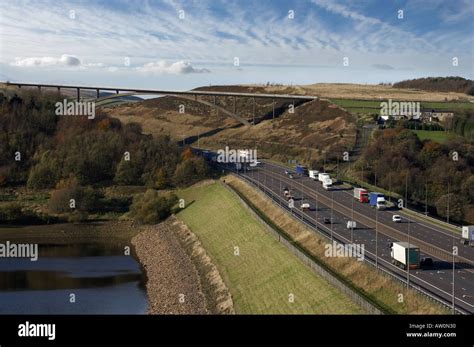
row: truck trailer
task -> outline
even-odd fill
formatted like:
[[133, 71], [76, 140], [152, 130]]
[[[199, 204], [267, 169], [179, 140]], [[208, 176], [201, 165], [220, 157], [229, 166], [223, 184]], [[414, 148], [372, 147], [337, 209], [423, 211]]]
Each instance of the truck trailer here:
[[358, 200], [359, 202], [364, 203], [368, 203], [369, 201], [369, 196], [367, 190], [366, 190], [362, 188], [354, 188], [354, 198]]
[[474, 225], [470, 225], [472, 226], [463, 226], [462, 229], [462, 237], [461, 242], [466, 245], [474, 246]]
[[391, 253], [392, 263], [404, 269], [407, 269], [407, 265], [411, 269], [418, 269], [420, 266], [420, 252], [419, 247], [412, 244], [408, 244], [407, 242], [393, 242], [391, 245]]
[[386, 205], [385, 203], [386, 203], [385, 199], [384, 194], [376, 192], [371, 192], [369, 196], [369, 200], [370, 206], [378, 209], [381, 210], [385, 209]]

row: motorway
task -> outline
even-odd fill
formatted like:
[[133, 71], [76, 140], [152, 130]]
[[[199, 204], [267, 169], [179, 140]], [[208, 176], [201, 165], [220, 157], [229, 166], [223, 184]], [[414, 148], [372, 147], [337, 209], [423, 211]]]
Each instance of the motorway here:
[[[453, 276], [453, 260], [452, 249], [453, 245], [458, 247], [459, 252], [455, 259], [454, 288], [456, 309], [464, 313], [474, 314], [474, 248], [462, 245], [458, 236], [440, 226], [403, 217], [402, 223], [392, 223], [392, 216], [397, 212], [389, 210], [376, 211], [367, 204], [360, 203], [353, 198], [353, 190], [335, 187], [329, 191], [324, 190], [320, 183], [309, 178], [295, 175], [291, 180], [285, 173], [285, 167], [264, 161], [259, 167], [238, 172], [241, 176], [255, 183], [283, 208], [289, 211], [314, 229], [339, 242], [365, 244], [365, 258], [370, 264], [375, 264], [375, 253], [378, 255], [377, 264], [380, 269], [389, 273], [406, 282], [408, 276], [411, 285], [452, 306]], [[389, 243], [395, 241], [408, 241], [408, 229], [410, 237], [409, 242], [420, 247], [421, 257], [431, 257], [434, 262], [433, 267], [416, 269], [406, 271], [392, 264], [390, 254]], [[294, 208], [290, 209], [282, 193], [284, 187], [289, 188], [295, 200]], [[357, 228], [353, 230], [345, 228], [348, 220], [357, 221]], [[311, 210], [302, 211], [300, 207], [302, 201], [309, 202]], [[324, 218], [332, 219], [334, 223], [324, 224]]]

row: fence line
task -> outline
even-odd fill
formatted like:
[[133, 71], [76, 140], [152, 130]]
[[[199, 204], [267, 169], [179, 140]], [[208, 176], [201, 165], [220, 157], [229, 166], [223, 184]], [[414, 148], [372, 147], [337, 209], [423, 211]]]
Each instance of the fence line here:
[[[423, 288], [410, 282], [408, 286], [420, 292], [433, 301], [443, 306], [452, 309], [452, 304], [448, 303], [443, 299]], [[273, 192], [269, 191], [262, 185], [254, 182], [254, 180], [248, 177], [237, 174], [235, 172], [231, 171], [232, 174], [248, 182], [252, 185], [257, 188], [270, 198], [273, 203], [280, 207], [283, 207], [276, 202], [273, 196]], [[407, 285], [406, 279], [397, 274], [390, 271], [379, 266], [378, 268], [383, 274], [388, 275], [393, 278]], [[307, 222], [304, 217], [297, 219], [300, 221], [307, 226], [312, 229], [317, 231], [318, 233], [327, 238], [327, 236], [318, 228], [317, 224], [318, 222], [316, 220], [316, 228]], [[367, 256], [363, 259], [369, 264], [375, 267], [375, 262], [370, 260]], [[467, 314], [469, 313], [459, 308], [455, 307], [455, 312], [462, 314]], [[284, 207], [283, 210], [284, 212], [295, 218], [297, 218], [297, 214], [289, 213]], [[339, 234], [335, 234], [339, 236]]]

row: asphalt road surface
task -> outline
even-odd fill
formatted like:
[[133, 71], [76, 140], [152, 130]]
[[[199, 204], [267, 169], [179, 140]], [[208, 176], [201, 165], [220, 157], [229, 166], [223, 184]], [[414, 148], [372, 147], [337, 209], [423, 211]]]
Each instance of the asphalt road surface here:
[[[453, 263], [452, 246], [457, 246], [459, 251], [455, 259], [454, 281], [455, 307], [465, 313], [474, 313], [474, 247], [461, 245], [459, 236], [440, 226], [403, 217], [401, 223], [393, 223], [392, 216], [398, 212], [392, 210], [378, 211], [372, 208], [366, 203], [361, 203], [354, 199], [352, 189], [343, 189], [336, 186], [330, 191], [323, 189], [320, 183], [309, 178], [295, 175], [291, 180], [285, 173], [286, 167], [267, 162], [249, 170], [240, 170], [238, 174], [255, 183], [283, 208], [291, 212], [310, 226], [329, 237], [343, 243], [365, 244], [365, 259], [375, 265], [375, 253], [378, 255], [377, 264], [379, 268], [392, 274], [405, 281], [409, 278], [410, 284], [451, 305], [453, 300]], [[394, 265], [390, 255], [389, 243], [396, 241], [408, 241], [408, 229], [410, 237], [409, 242], [420, 247], [420, 256], [433, 258], [434, 266], [409, 270], [404, 270]], [[294, 199], [294, 208], [290, 209], [283, 195], [283, 188], [289, 188]], [[357, 221], [357, 228], [353, 230], [346, 228], [349, 220]], [[310, 203], [310, 209], [303, 211], [300, 207], [302, 202]], [[333, 223], [324, 223], [325, 218], [331, 220], [331, 216]], [[234, 169], [235, 165], [228, 165], [228, 169]]]

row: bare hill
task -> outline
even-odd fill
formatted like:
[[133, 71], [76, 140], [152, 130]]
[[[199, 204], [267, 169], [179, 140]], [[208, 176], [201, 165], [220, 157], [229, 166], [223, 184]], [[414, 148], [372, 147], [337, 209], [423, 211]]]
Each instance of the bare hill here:
[[[273, 120], [273, 105], [270, 99], [255, 99], [255, 105], [252, 98], [236, 98], [235, 110], [238, 115], [252, 122], [255, 107], [255, 126], [245, 126], [210, 106], [191, 100], [168, 96], [126, 105], [121, 105], [114, 108], [104, 110], [111, 116], [118, 117], [123, 123], [134, 122], [142, 123], [143, 131], [154, 135], [161, 134], [168, 134], [177, 141], [184, 141], [203, 148], [218, 149], [227, 146], [234, 148], [258, 148], [259, 155], [282, 161], [293, 159], [303, 160], [308, 163], [313, 160], [340, 154], [346, 150], [351, 150], [355, 144], [356, 128], [354, 116], [325, 100], [296, 103], [293, 114], [288, 110], [292, 100], [275, 102], [275, 119]], [[295, 93], [295, 89], [291, 87], [281, 88], [253, 86], [214, 86], [199, 88], [201, 90], [210, 90], [263, 93]], [[234, 97], [218, 97], [216, 104], [232, 113], [234, 109]], [[206, 97], [205, 100], [212, 103], [213, 97]], [[180, 106], [184, 106], [184, 113], [180, 113]]]
[[386, 85], [370, 85], [343, 83], [319, 83], [315, 84], [298, 86], [277, 86], [269, 87], [268, 92], [277, 92], [280, 90], [286, 90], [293, 89], [295, 93], [302, 94], [316, 95], [322, 97], [332, 99], [349, 99], [372, 100], [388, 99], [412, 101], [433, 101], [431, 102], [474, 100], [474, 97], [465, 94], [461, 92], [426, 91], [418, 89], [402, 88], [398, 88], [394, 86]]

